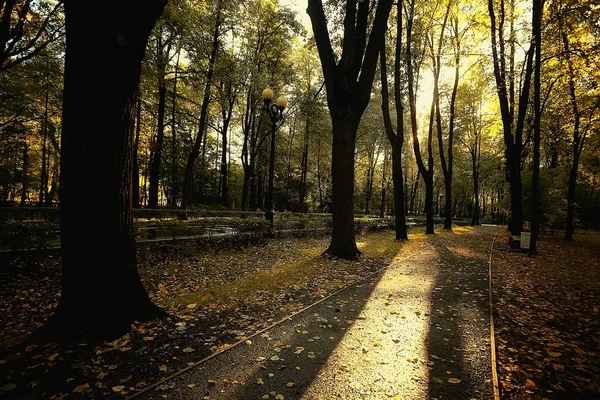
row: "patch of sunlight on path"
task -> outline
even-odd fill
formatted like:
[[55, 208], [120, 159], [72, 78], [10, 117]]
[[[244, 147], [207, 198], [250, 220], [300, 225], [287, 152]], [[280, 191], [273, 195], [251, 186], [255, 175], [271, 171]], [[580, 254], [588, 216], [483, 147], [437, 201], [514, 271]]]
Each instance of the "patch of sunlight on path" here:
[[367, 398], [378, 399], [397, 396], [402, 399], [422, 399], [427, 397], [428, 389], [428, 372], [426, 339], [430, 323], [429, 311], [431, 303], [431, 295], [435, 280], [435, 271], [433, 267], [439, 257], [435, 249], [429, 248], [404, 261], [399, 261], [387, 269], [366, 302], [364, 308], [330, 356], [318, 375], [303, 395], [302, 399], [347, 398]]

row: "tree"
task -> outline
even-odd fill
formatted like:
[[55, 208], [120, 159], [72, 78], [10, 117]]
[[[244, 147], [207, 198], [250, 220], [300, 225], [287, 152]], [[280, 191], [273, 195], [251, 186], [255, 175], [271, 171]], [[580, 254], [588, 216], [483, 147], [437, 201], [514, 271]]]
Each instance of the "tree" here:
[[[444, 229], [448, 230], [452, 229], [452, 214], [451, 210], [452, 204], [453, 157], [454, 130], [455, 122], [455, 112], [456, 98], [459, 81], [461, 41], [461, 33], [459, 33], [458, 20], [458, 13], [451, 17], [451, 28], [453, 35], [454, 67], [454, 81], [451, 94], [449, 110], [449, 120], [447, 132], [447, 159], [444, 148], [442, 128], [442, 121], [440, 109], [440, 96], [437, 84], [435, 88], [436, 92], [435, 96], [436, 102], [435, 106], [436, 110], [436, 121], [440, 161], [444, 177], [445, 189], [445, 200]], [[437, 75], [441, 66], [441, 51], [438, 51], [437, 57], [434, 66], [438, 69]], [[448, 12], [451, 6], [451, 2], [448, 3]]]
[[[415, 19], [415, 0], [412, 0], [406, 9], [407, 17], [406, 40], [406, 62], [408, 85], [408, 94], [410, 109], [410, 118], [414, 152], [419, 172], [423, 178], [425, 185], [425, 203], [426, 225], [426, 234], [434, 234], [433, 207], [434, 165], [433, 148], [432, 144], [433, 134], [434, 114], [440, 70], [434, 68], [434, 90], [430, 113], [427, 147], [427, 165], [426, 167], [422, 157], [418, 133], [416, 102], [416, 89], [422, 56], [419, 52], [415, 52], [415, 44], [413, 40]], [[445, 27], [447, 21], [448, 13], [446, 11], [438, 43], [438, 55], [441, 51]], [[433, 60], [435, 57], [433, 31], [431, 31], [428, 40]]]
[[[49, 324], [50, 330], [62, 336], [119, 334], [127, 330], [133, 320], [150, 318], [159, 314], [158, 308], [152, 304], [139, 278], [136, 262], [136, 250], [132, 213], [132, 179], [135, 114], [142, 60], [150, 33], [167, 0], [90, 1], [66, 0], [65, 5], [66, 29], [66, 54], [61, 159], [60, 212], [61, 220], [60, 225], [63, 269], [61, 298], [56, 313]], [[87, 234], [81, 235], [82, 217], [91, 209], [95, 215], [85, 222]], [[82, 191], [89, 193], [87, 202], [81, 202]]]
[[[581, 42], [585, 43], [594, 27], [587, 27], [583, 21], [591, 20], [576, 13], [585, 12], [589, 7], [580, 7], [575, 6], [571, 9], [558, 2], [559, 7], [557, 11], [558, 25], [562, 47], [561, 59], [566, 66], [566, 74], [568, 85], [568, 91], [573, 121], [573, 128], [570, 165], [567, 198], [568, 202], [565, 235], [565, 240], [572, 240], [575, 226], [574, 220], [575, 216], [575, 200], [578, 174], [580, 161], [586, 139], [595, 121], [595, 116], [600, 106], [600, 95], [586, 84], [578, 82], [579, 78], [583, 81], [594, 80], [590, 72], [578, 70], [577, 61], [588, 64], [587, 54], [591, 54], [597, 51], [589, 44], [584, 47]], [[573, 48], [572, 43], [573, 37], [569, 37], [571, 32], [581, 41]], [[578, 21], [582, 21], [583, 27], [577, 27]]]
[[384, 45], [381, 50], [380, 58], [382, 109], [386, 134], [392, 150], [392, 179], [394, 187], [394, 209], [396, 240], [408, 240], [406, 224], [406, 218], [404, 192], [404, 186], [402, 166], [402, 152], [404, 141], [404, 107], [402, 99], [401, 82], [401, 73], [400, 69], [402, 56], [401, 52], [402, 44], [402, 2], [399, 2], [397, 7], [395, 59], [394, 64], [394, 93], [396, 117], [396, 132], [394, 132], [390, 115], [386, 51]]
[[0, 3], [0, 73], [31, 59], [45, 50], [47, 46], [61, 38], [64, 33], [62, 20], [59, 13], [62, 8], [62, 1], [46, 1], [35, 2], [31, 0], [5, 0]]
[[310, 17], [323, 71], [327, 93], [327, 100], [333, 127], [332, 174], [333, 196], [333, 230], [331, 244], [325, 253], [338, 257], [348, 259], [356, 259], [360, 254], [355, 242], [353, 197], [354, 191], [354, 159], [356, 135], [361, 117], [369, 102], [379, 53], [384, 44], [387, 22], [392, 6], [392, 0], [378, 0], [368, 40], [367, 35], [371, 1], [345, 0], [344, 30], [341, 56], [336, 60], [327, 26], [327, 21], [321, 0], [309, 0], [307, 11]]
[[534, 141], [533, 145], [534, 149], [533, 164], [532, 193], [532, 217], [530, 245], [529, 254], [533, 255], [537, 254], [537, 239], [539, 231], [541, 206], [540, 191], [540, 146], [541, 124], [541, 97], [540, 93], [541, 89], [541, 60], [542, 40], [541, 21], [542, 17], [544, 0], [533, 0], [532, 19], [532, 39], [535, 43], [534, 94]]
[[185, 169], [185, 176], [183, 186], [183, 191], [182, 208], [186, 209], [190, 207], [192, 203], [192, 188], [193, 184], [192, 180], [194, 165], [199, 155], [203, 137], [207, 127], [208, 106], [211, 99], [211, 89], [213, 82], [217, 53], [219, 46], [220, 35], [222, 34], [223, 14], [223, 0], [218, 0], [215, 6], [215, 19], [211, 47], [203, 93], [202, 103], [196, 138], [190, 153], [188, 157]]
[[534, 44], [532, 40], [525, 56], [524, 75], [521, 81], [520, 93], [518, 101], [518, 106], [515, 125], [515, 108], [517, 104], [515, 94], [515, 41], [514, 20], [515, 22], [514, 0], [510, 0], [510, 12], [509, 19], [510, 25], [509, 42], [509, 53], [506, 52], [505, 33], [506, 12], [504, 1], [500, 1], [498, 20], [493, 0], [488, 0], [488, 10], [490, 21], [494, 73], [503, 125], [503, 134], [505, 145], [505, 155], [510, 187], [511, 211], [510, 229], [513, 235], [520, 235], [523, 225], [523, 214], [521, 164], [523, 145], [523, 130], [528, 107], [534, 51]]

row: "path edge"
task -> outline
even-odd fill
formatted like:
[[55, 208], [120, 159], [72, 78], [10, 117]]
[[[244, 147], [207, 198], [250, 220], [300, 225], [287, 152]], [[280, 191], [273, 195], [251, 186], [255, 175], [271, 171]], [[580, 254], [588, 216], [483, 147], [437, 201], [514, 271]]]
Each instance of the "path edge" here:
[[495, 244], [498, 234], [498, 230], [495, 235], [491, 246], [489, 259], [488, 262], [488, 281], [489, 303], [490, 338], [491, 354], [491, 361], [492, 377], [494, 400], [500, 400], [499, 385], [497, 371], [496, 346], [495, 339], [495, 329], [493, 311], [492, 279], [492, 258]]

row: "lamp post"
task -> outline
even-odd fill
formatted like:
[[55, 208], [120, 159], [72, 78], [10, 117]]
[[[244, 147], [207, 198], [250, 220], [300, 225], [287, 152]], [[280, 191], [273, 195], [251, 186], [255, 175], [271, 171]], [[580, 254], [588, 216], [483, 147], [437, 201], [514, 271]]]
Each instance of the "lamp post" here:
[[269, 222], [272, 229], [274, 220], [273, 209], [273, 194], [274, 172], [275, 144], [275, 136], [277, 128], [277, 123], [283, 119], [283, 111], [287, 106], [287, 102], [286, 98], [282, 96], [278, 97], [275, 103], [273, 103], [274, 93], [270, 88], [265, 88], [262, 93], [266, 111], [272, 123], [271, 132], [271, 142], [270, 155], [269, 174], [268, 189], [265, 207], [265, 217]]

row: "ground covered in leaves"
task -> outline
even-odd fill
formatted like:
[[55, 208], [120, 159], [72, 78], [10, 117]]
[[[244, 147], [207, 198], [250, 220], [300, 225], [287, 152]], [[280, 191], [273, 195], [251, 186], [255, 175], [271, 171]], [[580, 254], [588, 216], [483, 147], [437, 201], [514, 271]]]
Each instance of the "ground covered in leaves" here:
[[392, 258], [417, 251], [426, 244], [423, 234], [412, 235], [410, 242], [403, 244], [393, 241], [393, 232], [368, 233], [357, 239], [364, 256], [357, 262], [326, 259], [320, 255], [330, 240], [326, 237], [277, 239], [249, 245], [229, 244], [217, 246], [198, 245], [194, 242], [163, 243], [140, 247], [138, 258], [142, 279], [153, 301], [168, 311], [170, 317], [158, 321], [134, 324], [130, 333], [112, 342], [57, 344], [35, 333], [56, 308], [60, 291], [60, 261], [57, 256], [47, 255], [41, 259], [14, 259], [2, 266], [0, 278], [0, 311], [2, 326], [0, 333], [0, 397], [30, 398], [105, 397], [131, 394], [211, 354], [228, 346], [375, 271], [388, 265]]
[[492, 260], [494, 289], [498, 370], [502, 399], [600, 399], [600, 235], [579, 234], [573, 242], [567, 242], [558, 237], [543, 236], [538, 246], [539, 254], [533, 259], [522, 253], [507, 251], [508, 245], [504, 238], [498, 238]]

